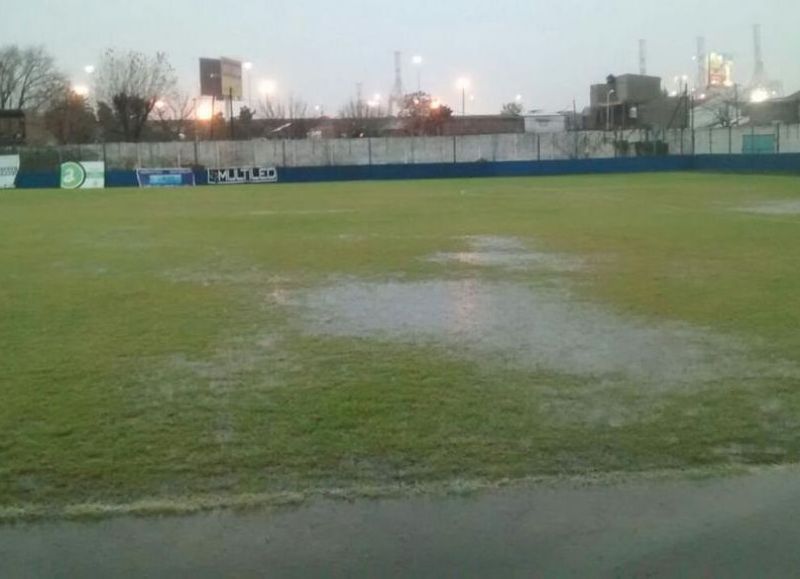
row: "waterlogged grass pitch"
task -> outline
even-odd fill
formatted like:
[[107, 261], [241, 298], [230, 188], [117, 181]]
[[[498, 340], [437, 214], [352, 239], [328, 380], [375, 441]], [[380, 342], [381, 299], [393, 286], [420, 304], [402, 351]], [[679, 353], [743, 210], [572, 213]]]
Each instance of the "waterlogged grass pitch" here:
[[0, 198], [0, 513], [92, 504], [121, 505], [142, 501], [183, 502], [198, 498], [369, 488], [555, 475], [797, 462], [800, 449], [800, 182], [795, 177], [663, 174], [634, 176], [396, 182], [86, 192], [2, 191]]

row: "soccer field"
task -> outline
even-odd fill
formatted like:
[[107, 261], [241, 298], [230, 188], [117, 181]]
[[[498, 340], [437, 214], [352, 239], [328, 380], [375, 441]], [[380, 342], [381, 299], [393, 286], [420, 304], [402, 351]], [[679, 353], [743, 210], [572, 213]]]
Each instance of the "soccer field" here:
[[328, 184], [83, 192], [0, 191], [0, 519], [50, 514], [188, 509], [204, 505], [278, 501], [331, 491], [356, 497], [393, 489], [456, 487], [539, 476], [725, 467], [796, 462], [800, 452], [800, 184], [798, 177], [672, 174]]

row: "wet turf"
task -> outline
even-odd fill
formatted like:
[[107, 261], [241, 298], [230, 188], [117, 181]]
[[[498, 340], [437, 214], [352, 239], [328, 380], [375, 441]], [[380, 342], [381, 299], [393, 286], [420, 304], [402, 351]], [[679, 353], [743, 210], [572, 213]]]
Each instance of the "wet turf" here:
[[79, 194], [50, 191], [0, 191], [0, 356], [0, 516], [21, 508], [252, 493], [406, 484], [550, 474], [796, 461], [800, 453], [800, 331], [800, 215], [743, 213], [739, 208], [797, 203], [800, 187], [796, 178], [672, 174], [664, 175], [342, 184], [154, 191], [115, 190]]

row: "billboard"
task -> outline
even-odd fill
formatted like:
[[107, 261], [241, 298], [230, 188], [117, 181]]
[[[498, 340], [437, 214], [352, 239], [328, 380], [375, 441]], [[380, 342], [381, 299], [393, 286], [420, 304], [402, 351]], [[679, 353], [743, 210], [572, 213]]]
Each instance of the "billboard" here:
[[708, 87], [729, 87], [733, 86], [733, 62], [728, 56], [713, 52], [709, 55], [708, 62]]
[[0, 189], [9, 188], [14, 188], [20, 164], [20, 159], [19, 155], [10, 155], [6, 156], [0, 156]]
[[243, 97], [243, 82], [242, 65], [241, 61], [225, 58], [221, 58], [222, 92], [223, 98], [228, 98], [232, 95], [234, 99], [241, 100]]
[[137, 169], [136, 173], [139, 186], [143, 188], [170, 187], [195, 186], [195, 180], [194, 172], [190, 169], [186, 168], [174, 168], [172, 169]]
[[222, 99], [222, 65], [219, 59], [200, 58], [200, 74], [201, 96], [212, 97]]
[[105, 163], [101, 161], [97, 162], [66, 162], [61, 165], [61, 176], [60, 183], [62, 189], [96, 189], [105, 187]]
[[208, 183], [214, 185], [240, 184], [257, 183], [274, 183], [278, 181], [278, 174], [276, 168], [250, 167], [245, 168], [234, 168], [212, 169], [208, 169]]
[[234, 99], [241, 100], [243, 96], [243, 77], [241, 61], [227, 58], [214, 59], [208, 58], [200, 58], [200, 74], [201, 96], [212, 97], [219, 99], [229, 98], [232, 94]]

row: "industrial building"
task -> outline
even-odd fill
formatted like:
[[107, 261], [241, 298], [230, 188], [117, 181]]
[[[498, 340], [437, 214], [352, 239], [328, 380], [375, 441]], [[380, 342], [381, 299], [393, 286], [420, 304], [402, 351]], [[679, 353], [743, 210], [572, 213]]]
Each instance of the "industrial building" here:
[[660, 77], [644, 75], [627, 74], [619, 76], [608, 76], [606, 83], [592, 85], [590, 91], [590, 107], [584, 111], [583, 128], [587, 130], [626, 130], [630, 129], [659, 130], [687, 128], [689, 124], [689, 101], [684, 95], [668, 96], [662, 89]]
[[760, 126], [772, 125], [777, 123], [784, 124], [800, 124], [800, 90], [792, 95], [782, 98], [775, 98], [762, 102], [747, 103], [744, 108], [745, 114], [749, 119], [751, 125]]

